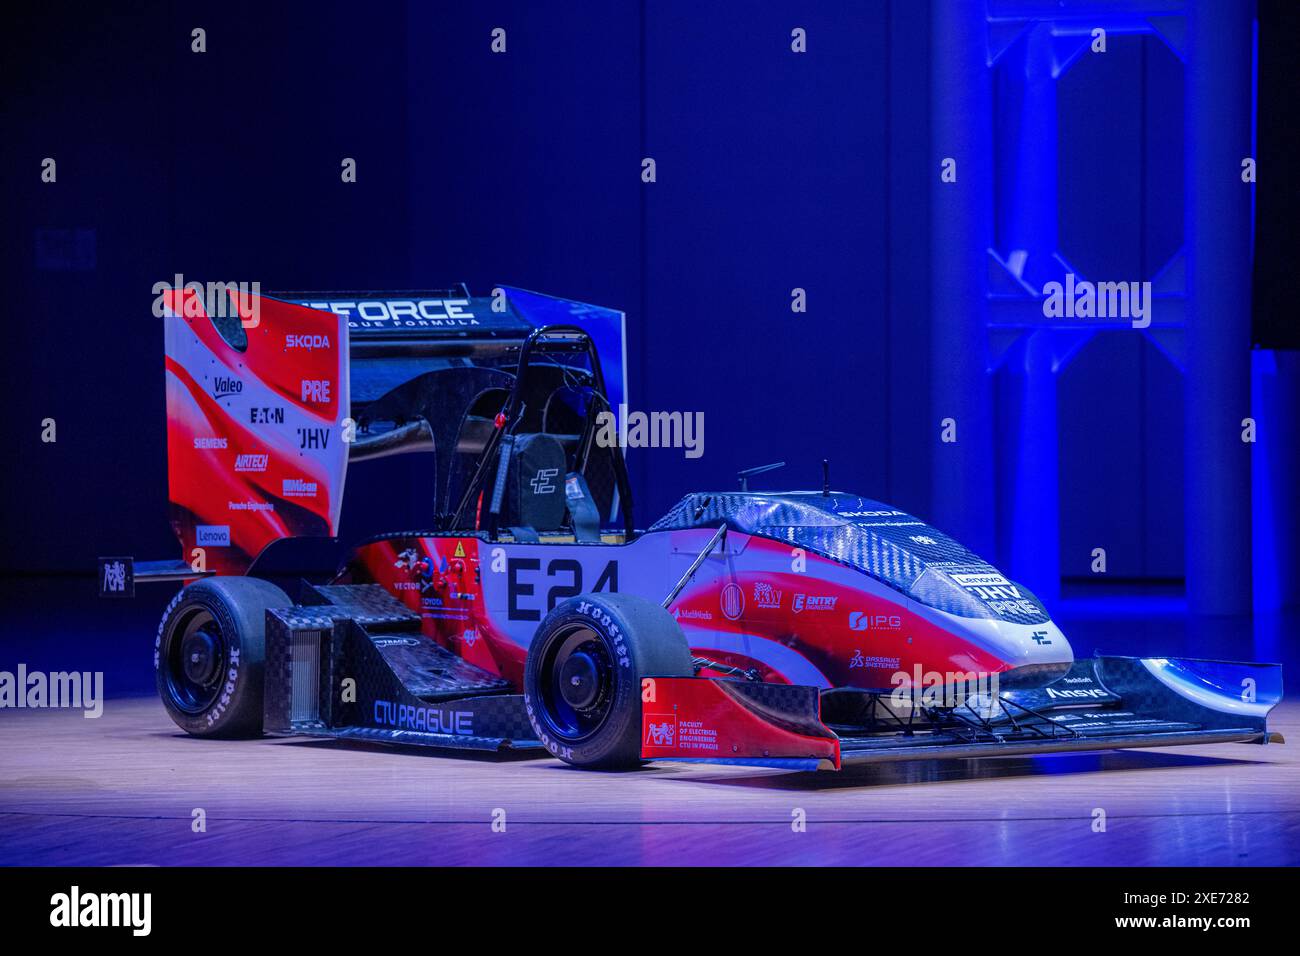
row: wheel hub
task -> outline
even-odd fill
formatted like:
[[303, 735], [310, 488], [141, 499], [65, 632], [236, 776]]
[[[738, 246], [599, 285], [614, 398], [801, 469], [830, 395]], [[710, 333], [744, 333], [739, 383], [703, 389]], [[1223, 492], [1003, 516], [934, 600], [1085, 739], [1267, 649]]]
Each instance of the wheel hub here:
[[216, 669], [218, 654], [215, 641], [206, 629], [199, 629], [186, 635], [182, 643], [181, 652], [182, 671], [188, 680], [199, 685], [207, 685], [211, 680]]
[[558, 681], [560, 693], [567, 704], [576, 710], [587, 710], [595, 703], [600, 691], [599, 671], [595, 660], [585, 651], [577, 651], [568, 657], [561, 667]]

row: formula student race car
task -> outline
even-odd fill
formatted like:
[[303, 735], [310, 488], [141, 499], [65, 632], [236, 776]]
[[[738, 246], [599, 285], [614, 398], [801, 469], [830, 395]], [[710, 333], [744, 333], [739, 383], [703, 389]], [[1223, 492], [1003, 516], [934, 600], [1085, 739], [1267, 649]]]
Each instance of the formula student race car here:
[[[1265, 721], [1282, 694], [1279, 665], [1105, 656], [1079, 661], [1037, 598], [941, 532], [886, 504], [838, 491], [693, 493], [643, 531], [636, 528], [622, 448], [597, 434], [624, 397], [622, 314], [512, 289], [474, 299], [463, 288], [429, 293], [256, 296], [233, 288], [209, 299], [190, 286], [165, 294], [169, 491], [183, 561], [100, 560], [100, 593], [127, 596], [142, 581], [187, 581], [165, 612], [155, 643], [156, 686], [172, 720], [193, 736], [307, 735], [486, 750], [539, 748], [579, 767], [617, 768], [660, 759], [839, 769], [841, 763], [1278, 740]], [[362, 542], [319, 574], [285, 579], [294, 543], [335, 541], [345, 472], [360, 461], [403, 452], [434, 456], [429, 529], [388, 534]]]

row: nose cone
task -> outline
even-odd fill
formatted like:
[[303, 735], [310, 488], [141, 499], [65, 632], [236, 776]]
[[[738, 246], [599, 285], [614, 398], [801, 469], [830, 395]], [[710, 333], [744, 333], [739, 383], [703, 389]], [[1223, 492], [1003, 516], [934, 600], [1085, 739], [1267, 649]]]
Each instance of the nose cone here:
[[957, 629], [967, 634], [972, 640], [996, 655], [1007, 667], [998, 677], [1003, 689], [1044, 685], [1064, 676], [1069, 670], [1074, 660], [1072, 648], [1062, 631], [1050, 620], [1037, 624], [1022, 624], [992, 619], [958, 619]]

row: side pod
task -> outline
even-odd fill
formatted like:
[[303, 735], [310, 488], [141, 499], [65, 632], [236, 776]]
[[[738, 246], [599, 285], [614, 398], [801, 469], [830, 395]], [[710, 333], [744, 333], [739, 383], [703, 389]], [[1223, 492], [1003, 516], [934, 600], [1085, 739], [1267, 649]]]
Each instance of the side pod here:
[[263, 729], [272, 734], [298, 734], [463, 749], [496, 750], [537, 747], [520, 695], [511, 693], [510, 683], [457, 657], [420, 632], [420, 618], [375, 584], [308, 587], [307, 598], [318, 603], [267, 611]]

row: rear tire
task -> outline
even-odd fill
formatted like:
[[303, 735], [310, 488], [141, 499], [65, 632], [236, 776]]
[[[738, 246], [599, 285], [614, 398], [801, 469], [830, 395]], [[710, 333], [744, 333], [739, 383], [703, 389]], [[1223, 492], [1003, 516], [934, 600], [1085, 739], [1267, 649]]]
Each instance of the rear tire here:
[[199, 737], [253, 737], [261, 735], [263, 722], [264, 636], [266, 610], [294, 606], [281, 589], [258, 578], [232, 577], [205, 578], [181, 590], [164, 613], [155, 643], [156, 687], [169, 715], [182, 730]]
[[688, 643], [675, 619], [663, 607], [631, 594], [584, 594], [558, 604], [542, 622], [533, 639], [526, 662], [524, 680], [525, 705], [534, 732], [552, 754], [573, 765], [592, 769], [622, 769], [641, 764], [641, 684], [643, 677], [688, 677], [694, 675]]

